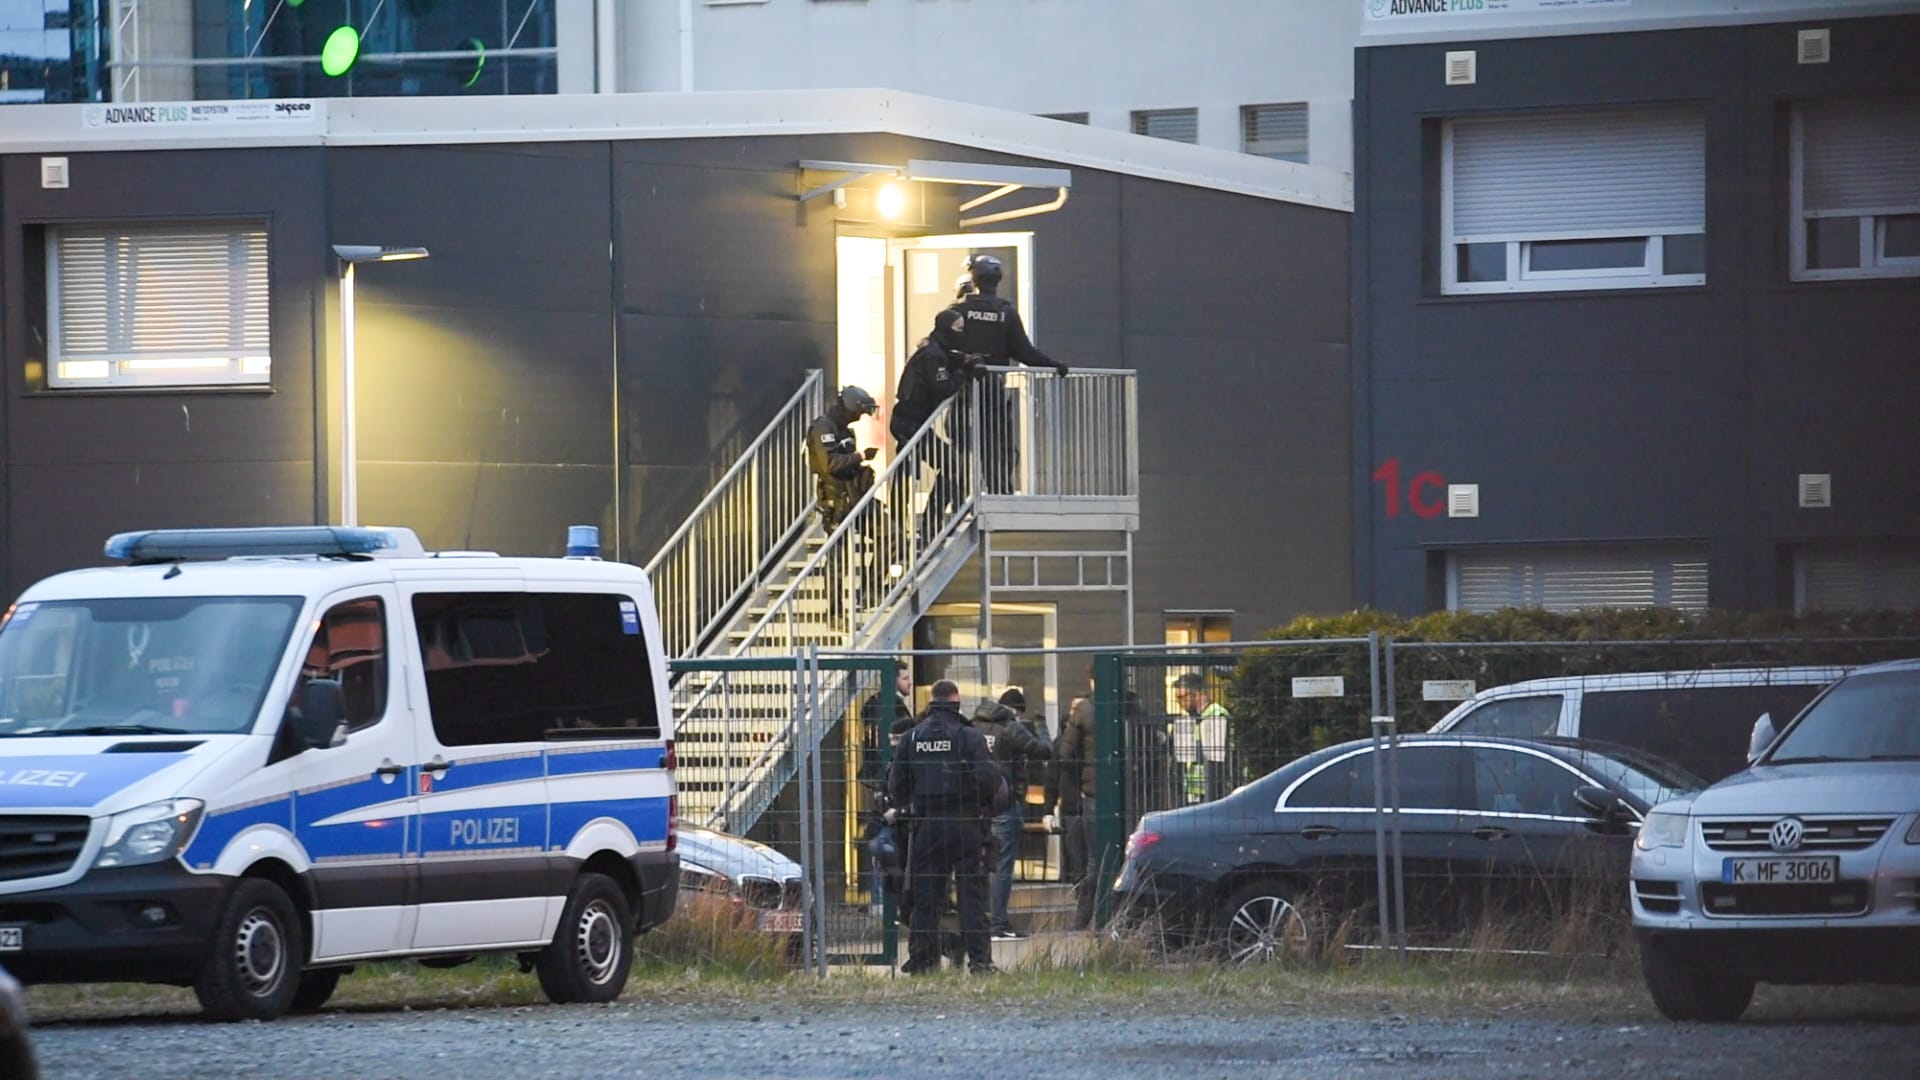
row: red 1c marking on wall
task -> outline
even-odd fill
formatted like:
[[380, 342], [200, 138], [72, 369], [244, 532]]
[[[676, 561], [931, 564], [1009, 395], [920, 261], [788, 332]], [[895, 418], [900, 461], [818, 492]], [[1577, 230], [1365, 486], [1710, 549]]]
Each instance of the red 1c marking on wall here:
[[[1406, 503], [1415, 515], [1422, 518], [1432, 518], [1442, 515], [1446, 509], [1445, 495], [1446, 481], [1442, 473], [1427, 469], [1415, 475], [1407, 485], [1405, 496]], [[1391, 521], [1399, 516], [1402, 497], [1400, 480], [1401, 470], [1398, 457], [1386, 459], [1372, 474], [1372, 481], [1384, 487], [1385, 517]], [[1430, 502], [1425, 494], [1428, 489], [1439, 489]]]

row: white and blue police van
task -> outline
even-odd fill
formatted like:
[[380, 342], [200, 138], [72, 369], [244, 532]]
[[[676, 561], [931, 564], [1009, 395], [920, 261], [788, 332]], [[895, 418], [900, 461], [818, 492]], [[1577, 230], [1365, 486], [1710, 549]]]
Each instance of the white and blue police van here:
[[627, 981], [634, 937], [670, 916], [678, 888], [671, 714], [657, 613], [642, 570], [596, 558], [597, 529], [575, 527], [565, 559], [426, 552], [409, 529], [294, 527], [149, 531], [113, 536], [106, 554], [126, 564], [57, 574], [27, 589], [0, 622], [0, 964], [27, 982], [138, 981], [192, 985], [209, 1015], [238, 1020], [319, 1008], [354, 964], [407, 957], [443, 967], [483, 954], [517, 954], [556, 1003], [613, 1000]]

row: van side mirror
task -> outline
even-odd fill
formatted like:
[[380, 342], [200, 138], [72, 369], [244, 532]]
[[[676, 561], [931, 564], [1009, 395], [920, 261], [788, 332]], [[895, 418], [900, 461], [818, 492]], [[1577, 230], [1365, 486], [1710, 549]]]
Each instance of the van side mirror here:
[[1770, 713], [1762, 713], [1753, 726], [1747, 757], [1748, 764], [1755, 762], [1774, 740], [1777, 734]]
[[1634, 820], [1633, 810], [1625, 801], [1606, 788], [1588, 785], [1577, 788], [1574, 793], [1574, 800], [1597, 820], [1612, 825], [1623, 825]]
[[294, 709], [290, 709], [288, 719], [293, 725], [295, 739], [302, 749], [327, 748], [342, 745], [345, 741], [345, 709], [342, 684], [336, 679], [312, 679], [302, 683]]

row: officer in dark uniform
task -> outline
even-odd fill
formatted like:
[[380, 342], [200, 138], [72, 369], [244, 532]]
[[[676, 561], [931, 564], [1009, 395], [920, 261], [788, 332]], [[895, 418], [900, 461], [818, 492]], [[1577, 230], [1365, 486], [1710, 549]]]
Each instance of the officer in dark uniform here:
[[[973, 255], [968, 263], [975, 291], [957, 304], [964, 318], [961, 346], [969, 372], [979, 375], [984, 367], [1006, 367], [1013, 361], [1033, 367], [1049, 367], [1062, 376], [1068, 372], [1067, 366], [1050, 358], [1033, 345], [1013, 304], [996, 293], [1004, 273], [1000, 260], [992, 255]], [[971, 391], [979, 397], [980, 416], [965, 416], [966, 425], [979, 425], [984, 488], [988, 494], [1009, 494], [1014, 490], [1016, 430], [1010, 390], [997, 380], [989, 379]]]
[[[962, 935], [971, 971], [982, 972], [993, 969], [982, 901], [984, 892], [974, 880], [984, 875], [979, 816], [1005, 786], [981, 734], [965, 723], [960, 711], [958, 687], [948, 679], [934, 683], [927, 714], [904, 738], [890, 768], [888, 788], [892, 807], [909, 807], [911, 834], [908, 863], [912, 900], [908, 960], [901, 970], [909, 975], [933, 972], [939, 968], [939, 914], [949, 875], [957, 878]], [[889, 809], [887, 819], [896, 821], [899, 810]]]
[[975, 255], [970, 261], [970, 273], [975, 292], [958, 302], [965, 320], [961, 346], [967, 357], [987, 366], [1007, 366], [1010, 359], [1029, 366], [1048, 367], [1063, 375], [1068, 372], [1067, 366], [1050, 358], [1033, 345], [1013, 304], [996, 293], [1004, 273], [1000, 259], [989, 255]]
[[962, 314], [956, 306], [942, 310], [935, 318], [932, 330], [904, 367], [898, 383], [896, 400], [889, 419], [889, 430], [898, 445], [904, 445], [915, 435], [942, 403], [953, 396], [960, 386], [962, 369], [961, 336]]
[[874, 482], [874, 473], [869, 463], [878, 448], [859, 449], [851, 428], [852, 423], [875, 413], [877, 406], [872, 396], [861, 387], [850, 385], [842, 389], [823, 415], [814, 419], [807, 429], [806, 442], [809, 465], [816, 478], [818, 505], [823, 524], [829, 530], [835, 528]]

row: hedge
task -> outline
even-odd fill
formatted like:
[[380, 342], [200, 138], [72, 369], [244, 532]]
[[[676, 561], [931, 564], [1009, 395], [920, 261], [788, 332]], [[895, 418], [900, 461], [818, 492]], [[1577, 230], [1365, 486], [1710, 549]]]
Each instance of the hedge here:
[[[1687, 614], [1667, 609], [1617, 609], [1568, 614], [1535, 609], [1508, 609], [1491, 613], [1439, 612], [1409, 617], [1369, 610], [1330, 616], [1305, 615], [1262, 636], [1276, 643], [1366, 637], [1371, 631], [1395, 642], [1392, 699], [1402, 732], [1425, 731], [1458, 702], [1423, 700], [1423, 684], [1430, 680], [1471, 681], [1475, 691], [1528, 679], [1558, 676], [1791, 664], [1849, 665], [1920, 655], [1920, 611], [1871, 611], [1798, 614], [1778, 611]], [[1235, 740], [1249, 764], [1270, 767], [1305, 752], [1369, 734], [1371, 671], [1365, 647], [1276, 647], [1201, 659], [1225, 680], [1225, 700], [1235, 717]], [[1291, 680], [1297, 676], [1344, 676], [1347, 695], [1341, 699], [1294, 698]]]

